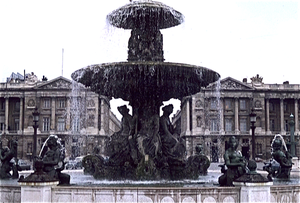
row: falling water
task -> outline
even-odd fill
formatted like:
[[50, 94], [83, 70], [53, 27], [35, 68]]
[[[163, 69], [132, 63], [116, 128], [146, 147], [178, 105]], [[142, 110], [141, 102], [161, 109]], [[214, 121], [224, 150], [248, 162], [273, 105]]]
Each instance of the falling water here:
[[[287, 151], [288, 151], [284, 138], [283, 139], [282, 135], [278, 134], [276, 134], [273, 139], [271, 145], [272, 146], [275, 140], [278, 138], [282, 141], [282, 144], [286, 152]], [[273, 150], [272, 148], [271, 150]]]
[[221, 85], [220, 78], [216, 81], [215, 90], [216, 105], [217, 113], [217, 123], [219, 132], [217, 136], [217, 141], [218, 157], [221, 157], [223, 144], [222, 137], [222, 132], [224, 129], [222, 128], [223, 124], [222, 112], [221, 97]]
[[86, 108], [85, 107], [86, 103], [85, 101], [86, 97], [83, 85], [80, 84], [74, 81], [72, 83], [72, 91], [70, 97], [70, 128], [72, 137], [73, 138], [69, 141], [72, 142], [72, 148], [70, 153], [72, 157], [75, 157], [80, 155], [80, 146], [84, 143], [82, 139], [82, 135], [86, 134], [85, 133]]

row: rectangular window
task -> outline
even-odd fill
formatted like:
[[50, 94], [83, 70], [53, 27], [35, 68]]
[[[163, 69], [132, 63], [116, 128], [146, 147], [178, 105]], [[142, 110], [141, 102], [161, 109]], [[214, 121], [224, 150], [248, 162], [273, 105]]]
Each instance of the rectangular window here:
[[275, 111], [274, 103], [270, 102], [269, 105], [269, 111], [271, 112]]
[[272, 119], [270, 121], [270, 129], [271, 131], [275, 131], [275, 121], [276, 120]]
[[63, 118], [58, 118], [57, 129], [57, 131], [61, 131], [59, 132], [65, 131], [65, 119]]
[[232, 103], [231, 99], [225, 99], [225, 110], [231, 110], [232, 108]]
[[231, 118], [226, 118], [225, 121], [225, 131], [227, 132], [231, 132], [232, 130], [232, 126], [233, 122]]
[[17, 130], [15, 131], [19, 130], [19, 119], [14, 119], [14, 130]]
[[0, 123], [0, 129], [1, 131], [6, 130], [4, 128], [5, 124], [4, 123]]
[[15, 105], [15, 111], [18, 112], [20, 111], [20, 102], [16, 102]]
[[247, 132], [247, 119], [245, 118], [240, 118], [240, 131], [243, 132]]
[[73, 123], [72, 128], [74, 132], [79, 132], [80, 130], [80, 118], [76, 117], [73, 119], [72, 125]]
[[216, 110], [217, 108], [217, 100], [213, 98], [212, 98], [210, 102], [210, 108]]
[[288, 111], [288, 106], [287, 102], [284, 102], [283, 107], [284, 105], [284, 112]]
[[66, 107], [66, 103], [64, 98], [59, 98], [58, 101], [58, 106], [56, 107], [61, 108], [65, 108]]
[[256, 143], [256, 154], [262, 154], [262, 144], [260, 143]]
[[211, 122], [211, 126], [210, 131], [214, 132], [218, 132], [219, 130], [219, 123], [217, 119], [212, 119]]
[[43, 107], [46, 108], [50, 108], [50, 100], [51, 99], [48, 98], [44, 99], [43, 105], [44, 103]]
[[287, 120], [285, 120], [285, 131], [289, 131], [289, 121]]
[[48, 117], [44, 117], [43, 120], [43, 130], [44, 132], [48, 132], [50, 129], [50, 118]]
[[3, 111], [5, 110], [5, 100], [0, 100], [0, 110]]
[[240, 102], [240, 110], [246, 110], [246, 100], [245, 99], [241, 99]]
[[27, 153], [32, 153], [32, 143], [27, 143]]

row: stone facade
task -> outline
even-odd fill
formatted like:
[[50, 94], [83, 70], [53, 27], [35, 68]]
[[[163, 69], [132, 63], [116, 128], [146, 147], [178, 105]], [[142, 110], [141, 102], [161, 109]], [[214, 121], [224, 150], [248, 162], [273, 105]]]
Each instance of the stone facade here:
[[9, 80], [8, 82], [0, 84], [0, 131], [2, 138], [3, 146], [6, 146], [7, 141], [12, 138], [18, 138], [18, 158], [25, 159], [31, 159], [33, 147], [33, 133], [34, 133], [32, 112], [37, 108], [40, 113], [37, 132], [37, 152], [39, 152], [44, 142], [50, 134], [56, 134], [61, 138], [66, 149], [66, 157], [74, 158], [74, 157], [88, 154], [92, 152], [95, 146], [99, 146], [101, 150], [104, 150], [104, 145], [106, 138], [114, 132], [120, 129], [120, 122], [110, 110], [109, 99], [103, 96], [100, 96], [82, 85], [63, 77], [59, 77], [49, 81], [46, 80], [40, 81], [32, 75], [24, 80]]
[[249, 113], [250, 115], [252, 108], [256, 116], [255, 130], [256, 156], [263, 159], [267, 159], [271, 157], [271, 143], [275, 134], [282, 134], [288, 146], [290, 139], [290, 115], [294, 114], [295, 128], [296, 156], [300, 157], [299, 117], [300, 97], [300, 85], [297, 84], [293, 85], [286, 82], [283, 84], [264, 84], [261, 77], [258, 75], [250, 79], [252, 80], [248, 83], [246, 79], [242, 82], [230, 77], [211, 84], [207, 87], [202, 89], [199, 93], [183, 99], [181, 103], [182, 108], [180, 113], [176, 114], [173, 119], [173, 123], [178, 127], [180, 123], [181, 132], [186, 138], [188, 156], [195, 154], [195, 146], [202, 143], [206, 155], [214, 162], [222, 161], [228, 138], [233, 135], [237, 137], [239, 141], [239, 150], [246, 156], [252, 155], [252, 133]]

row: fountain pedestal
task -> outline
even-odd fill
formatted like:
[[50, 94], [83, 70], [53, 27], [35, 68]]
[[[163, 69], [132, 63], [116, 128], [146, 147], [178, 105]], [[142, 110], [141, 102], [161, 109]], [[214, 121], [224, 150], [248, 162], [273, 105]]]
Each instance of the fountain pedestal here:
[[249, 172], [243, 175], [237, 179], [233, 182], [234, 186], [240, 187], [240, 202], [252, 202], [250, 203], [259, 202], [271, 202], [271, 194], [270, 189], [273, 184], [273, 182], [269, 181], [267, 178], [256, 172], [257, 165], [255, 161], [251, 160], [248, 163]]
[[241, 187], [240, 192], [240, 202], [252, 202], [250, 203], [259, 202], [266, 202], [266, 203], [271, 201], [271, 197], [270, 188], [273, 184], [272, 182], [266, 182], [262, 183], [256, 182], [258, 183], [244, 182], [234, 182], [234, 185], [240, 187]]
[[51, 197], [52, 190], [50, 189], [54, 186], [58, 185], [59, 181], [53, 181], [51, 182], [43, 182], [33, 183], [35, 182], [29, 183], [30, 182], [24, 183], [20, 183], [21, 187], [21, 202], [52, 202]]
[[46, 173], [43, 170], [43, 161], [37, 159], [34, 164], [35, 168], [35, 172], [31, 174], [25, 178], [21, 176], [18, 182], [21, 187], [21, 202], [51, 202], [51, 190], [52, 186], [55, 186], [59, 184], [59, 180], [51, 177]]
[[293, 165], [292, 168], [293, 169], [295, 170], [300, 169], [300, 161], [298, 157], [293, 157], [292, 160]]

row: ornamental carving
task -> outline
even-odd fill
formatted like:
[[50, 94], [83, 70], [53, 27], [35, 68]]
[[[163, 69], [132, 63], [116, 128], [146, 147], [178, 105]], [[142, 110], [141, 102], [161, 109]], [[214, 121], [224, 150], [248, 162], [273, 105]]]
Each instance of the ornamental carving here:
[[263, 79], [263, 77], [260, 77], [258, 73], [257, 75], [251, 78], [251, 81], [254, 83], [262, 83]]
[[87, 107], [95, 107], [95, 103], [94, 100], [90, 99], [92, 100], [88, 100], [87, 103]]
[[198, 108], [203, 106], [203, 104], [201, 100], [197, 100], [195, 104], [195, 108], [196, 106]]
[[221, 89], [243, 89], [243, 86], [240, 84], [230, 80], [226, 81], [224, 81], [221, 85]]
[[260, 100], [256, 100], [255, 103], [255, 108], [262, 108], [262, 105]]
[[153, 29], [147, 30], [146, 31], [142, 29], [133, 29], [131, 32], [131, 36], [128, 43], [128, 61], [164, 61], [163, 54], [163, 37], [160, 31], [158, 30]]
[[55, 88], [56, 90], [56, 88], [63, 89], [71, 89], [71, 83], [70, 83], [66, 81], [61, 79], [62, 80], [58, 80], [44, 86], [43, 85], [43, 89], [51, 89]]
[[32, 99], [30, 99], [27, 103], [28, 107], [34, 107], [35, 105], [35, 101]]

